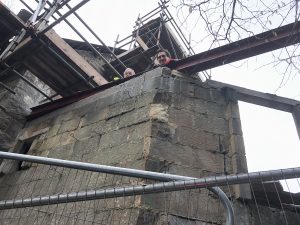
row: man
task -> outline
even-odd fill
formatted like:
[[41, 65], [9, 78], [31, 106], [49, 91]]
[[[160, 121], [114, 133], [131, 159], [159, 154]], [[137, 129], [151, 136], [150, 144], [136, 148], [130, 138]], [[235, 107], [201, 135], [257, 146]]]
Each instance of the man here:
[[[169, 68], [173, 66], [174, 62], [178, 61], [178, 59], [172, 59], [168, 50], [164, 49], [159, 49], [156, 54], [155, 56], [155, 60], [156, 64], [154, 67], [160, 66], [169, 67]], [[129, 68], [128, 68], [123, 72], [124, 78], [125, 78], [136, 75], [135, 74], [135, 71], [133, 69]]]
[[156, 60], [158, 64], [158, 66], [172, 67], [175, 64], [173, 63], [179, 60], [177, 59], [172, 59], [168, 50], [164, 49], [159, 49], [156, 54]]
[[135, 71], [134, 70], [130, 68], [126, 68], [123, 74], [124, 75], [124, 79], [125, 78], [135, 75]]

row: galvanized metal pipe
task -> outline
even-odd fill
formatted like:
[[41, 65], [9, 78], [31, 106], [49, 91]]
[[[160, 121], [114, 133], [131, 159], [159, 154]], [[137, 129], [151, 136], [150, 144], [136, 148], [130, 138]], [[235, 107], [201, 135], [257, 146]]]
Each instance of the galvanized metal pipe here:
[[[101, 44], [107, 49], [118, 62], [125, 70], [127, 68], [125, 64], [116, 56], [113, 52], [100, 38], [87, 24], [75, 11], [74, 14], [83, 25], [88, 29]], [[66, 6], [70, 9], [72, 9], [67, 3]]]
[[[62, 0], [56, 0], [54, 4], [52, 4], [52, 5], [48, 11], [48, 13], [45, 12], [45, 16], [44, 14], [43, 16], [40, 20], [41, 22], [36, 29], [39, 31], [40, 29], [44, 29], [47, 25], [49, 19], [55, 12], [59, 6], [59, 5]], [[45, 0], [45, 4], [49, 1]]]
[[17, 93], [15, 92], [9, 87], [5, 84], [1, 82], [0, 81], [0, 86], [1, 86], [10, 92], [10, 93], [15, 94]]
[[7, 63], [3, 62], [2, 61], [2, 65], [4, 65], [7, 69], [11, 69], [9, 70], [11, 71], [16, 75], [22, 79], [22, 80], [33, 88], [40, 93], [45, 97], [51, 101], [53, 101], [52, 98], [51, 98], [45, 93], [37, 87], [30, 81], [22, 75], [22, 74], [15, 70], [16, 69], [10, 68], [10, 67]]
[[51, 29], [56, 25], [60, 23], [62, 21], [67, 17], [77, 10], [89, 1], [91, 0], [83, 0], [83, 1], [79, 3], [66, 13], [57, 20], [47, 27], [38, 33], [38, 34], [42, 34], [45, 33]]
[[167, 13], [165, 14], [170, 20], [171, 24], [172, 24], [174, 29], [183, 43], [188, 50], [190, 48], [193, 54], [195, 54], [194, 50], [191, 47], [188, 43], [189, 43], [185, 36], [184, 35], [180, 28], [176, 22], [173, 18], [170, 12], [167, 7], [164, 6], [164, 2], [162, 0], [160, 5], [160, 3], [158, 3], [161, 8], [162, 6], [163, 11]]
[[111, 188], [105, 189], [76, 192], [65, 194], [59, 194], [48, 196], [43, 196], [32, 198], [13, 200], [0, 201], [0, 210], [7, 209], [38, 206], [81, 201], [102, 199], [147, 194], [176, 191], [200, 188], [207, 188], [216, 186], [220, 186], [246, 183], [253, 182], [271, 181], [275, 179], [283, 179], [300, 177], [300, 168], [296, 168], [292, 169], [288, 169], [268, 171], [226, 176], [219, 176], [196, 179], [180, 181], [176, 181], [153, 184], [145, 185], [140, 185], [116, 188]]
[[47, 48], [48, 48], [51, 53], [56, 57], [66, 66], [70, 69], [83, 81], [90, 87], [94, 87], [96, 86], [91, 83], [80, 73], [70, 64], [61, 56], [48, 45], [41, 39], [42, 38], [37, 37], [37, 40], [39, 40], [39, 42]]
[[[64, 20], [77, 35], [89, 46], [91, 50], [103, 60], [120, 78], [124, 78], [123, 77], [107, 60], [93, 45], [89, 43], [87, 39], [66, 19], [64, 19]], [[56, 13], [60, 16], [62, 16], [60, 15], [62, 14], [57, 11]], [[124, 64], [123, 65], [126, 67]]]
[[38, 3], [37, 7], [33, 14], [32, 15], [29, 19], [28, 21], [31, 23], [34, 23], [36, 20], [39, 14], [44, 7], [44, 4], [43, 4], [45, 0], [39, 0]]
[[[49, 158], [34, 156], [13, 153], [5, 152], [0, 152], [0, 158], [7, 159], [32, 162], [37, 163], [57, 166], [76, 169], [83, 170], [113, 174], [134, 177], [156, 180], [162, 181], [191, 180], [197, 179], [196, 178], [190, 177], [181, 176], [169, 174], [165, 174], [147, 171], [132, 169], [109, 166], [93, 164], [66, 160]], [[218, 195], [220, 199], [226, 210], [227, 220], [226, 225], [234, 225], [234, 215], [232, 206], [230, 201], [224, 192], [220, 188], [216, 187], [208, 188], [217, 195]]]

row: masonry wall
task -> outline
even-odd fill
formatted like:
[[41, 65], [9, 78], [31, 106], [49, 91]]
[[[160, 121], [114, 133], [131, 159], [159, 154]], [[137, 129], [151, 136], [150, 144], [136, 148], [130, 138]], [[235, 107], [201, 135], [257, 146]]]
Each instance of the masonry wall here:
[[[27, 84], [24, 81], [12, 74], [9, 74], [5, 80], [1, 81], [17, 94], [13, 94], [4, 88], [5, 87], [0, 86], [0, 149], [6, 151], [10, 149], [15, 145], [15, 141], [18, 134], [23, 127], [26, 121], [25, 116], [30, 114], [31, 111], [30, 108], [39, 104], [44, 98], [42, 95]], [[45, 92], [49, 92], [49, 88], [35, 77], [26, 72], [24, 76], [41, 89]]]
[[[18, 135], [18, 143], [10, 150], [18, 152], [26, 140], [33, 141], [28, 154], [56, 158], [139, 169], [197, 177], [220, 174], [246, 172], [247, 168], [237, 102], [232, 93], [207, 86], [198, 81], [181, 77], [173, 77], [168, 69], [159, 68], [65, 107], [26, 123], [25, 128]], [[110, 200], [66, 204], [40, 207], [36, 210], [7, 210], [0, 212], [1, 224], [47, 224], [145, 224], [225, 224], [224, 211], [218, 198], [206, 190], [157, 194]], [[140, 179], [74, 171], [27, 163], [17, 164], [11, 161], [5, 161], [0, 168], [3, 175], [0, 181], [0, 199], [8, 199], [69, 192], [89, 189], [148, 183]], [[225, 193], [234, 200], [234, 206], [237, 212], [237, 224], [258, 224], [255, 208], [238, 199], [252, 199], [248, 185], [224, 188]], [[280, 212], [273, 212], [278, 218], [278, 224], [284, 224]]]

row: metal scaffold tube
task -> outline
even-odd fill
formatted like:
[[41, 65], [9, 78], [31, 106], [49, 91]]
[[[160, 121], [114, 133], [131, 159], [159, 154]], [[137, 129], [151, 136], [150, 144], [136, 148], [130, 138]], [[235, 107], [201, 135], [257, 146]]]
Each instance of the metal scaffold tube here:
[[[107, 60], [89, 41], [72, 25], [66, 18], [64, 19], [63, 19], [72, 30], [87, 44], [88, 44], [89, 48], [105, 62], [114, 72], [117, 75], [121, 78], [123, 78], [123, 77]], [[115, 54], [111, 52], [111, 51], [104, 43], [95, 33], [79, 16], [75, 11], [74, 14], [90, 31], [109, 51], [113, 54], [115, 58], [117, 58], [119, 63], [126, 69], [127, 68], [124, 64], [124, 63], [120, 61]], [[60, 16], [62, 17], [63, 16], [57, 9], [56, 13]], [[66, 2], [67, 7], [71, 10], [72, 9]], [[57, 22], [57, 19], [52, 15], [52, 16]], [[51, 7], [51, 2], [50, 4], [47, 0], [47, 2]], [[28, 7], [30, 11], [31, 10], [32, 11], [33, 10]]]
[[[85, 21], [83, 21], [81, 17], [75, 12], [74, 13], [74, 14], [83, 25], [91, 32], [94, 36], [112, 55], [125, 70], [127, 68], [125, 64], [116, 56], [113, 52], [100, 38], [87, 24]], [[65, 5], [71, 10], [72, 8], [67, 4]]]
[[[156, 180], [161, 181], [177, 181], [192, 180], [193, 183], [196, 178], [181, 176], [169, 174], [165, 174], [147, 171], [132, 169], [109, 166], [93, 164], [73, 161], [57, 159], [26, 155], [18, 154], [14, 153], [0, 152], [0, 158], [16, 160], [21, 161], [25, 161], [37, 163], [57, 166], [76, 169], [97, 172], [134, 177]], [[209, 187], [208, 186], [207, 179], [202, 180], [202, 187], [204, 188], [208, 187], [210, 189], [209, 190], [218, 195], [227, 212], [227, 225], [234, 225], [234, 216], [233, 209], [230, 201], [223, 191], [217, 187]], [[217, 177], [213, 177], [211, 181], [215, 181]], [[249, 182], [249, 178], [247, 177], [247, 178]]]
[[[36, 37], [43, 45], [49, 49], [51, 53], [55, 56], [69, 68], [83, 81], [90, 87], [95, 87], [94, 85], [89, 82], [92, 80], [87, 79], [80, 74], [76, 69], [67, 62], [49, 46], [40, 38], [38, 37]], [[28, 5], [25, 5], [32, 13], [33, 11]]]
[[[121, 74], [110, 64], [107, 60], [93, 45], [89, 43], [87, 39], [70, 23], [67, 19], [63, 20], [68, 24], [73, 31], [89, 46], [91, 50], [103, 60], [120, 78], [123, 78]], [[56, 13], [60, 16], [62, 15], [57, 11]], [[127, 67], [123, 64], [125, 68]]]
[[44, 46], [49, 49], [50, 52], [57, 58], [66, 66], [70, 69], [83, 81], [90, 87], [92, 88], [96, 86], [91, 83], [90, 83], [88, 79], [87, 79], [71, 65], [61, 56], [46, 43], [41, 38], [37, 37], [38, 41]]
[[7, 69], [11, 71], [16, 75], [22, 79], [22, 80], [33, 88], [40, 93], [49, 100], [52, 101], [54, 100], [45, 93], [37, 87], [30, 81], [26, 78], [20, 73], [14, 69], [10, 67], [7, 63], [3, 62], [0, 63], [6, 67], [6, 69]]
[[62, 21], [67, 17], [73, 13], [89, 1], [91, 0], [83, 0], [83, 1], [79, 3], [66, 13], [50, 25], [44, 29], [38, 32], [39, 35], [46, 33], [48, 31], [58, 24]]
[[11, 89], [11, 88], [4, 84], [5, 83], [0, 82], [0, 86], [1, 86], [10, 92], [10, 93], [15, 94], [17, 93], [15, 92]]
[[[287, 169], [268, 171], [226, 176], [219, 176], [196, 179], [183, 180], [184, 177], [180, 176], [181, 180], [152, 184], [131, 186], [125, 187], [83, 191], [64, 194], [59, 194], [48, 196], [43, 196], [31, 198], [0, 201], [0, 210], [7, 209], [38, 206], [70, 202], [74, 202], [81, 201], [101, 199], [120, 197], [136, 195], [149, 194], [193, 189], [200, 188], [206, 188], [213, 187], [218, 185], [221, 186], [254, 182], [271, 181], [275, 179], [281, 179], [296, 178], [300, 176], [300, 168], [294, 168], [292, 169]], [[159, 173], [156, 177], [161, 177]]]
[[0, 152], [0, 158], [22, 161], [26, 161], [36, 163], [63, 167], [75, 169], [91, 171], [133, 177], [142, 178], [167, 182], [163, 183], [130, 187], [115, 188], [103, 190], [97, 190], [87, 191], [65, 194], [61, 194], [49, 196], [43, 196], [34, 198], [15, 200], [0, 201], [0, 209], [4, 209], [22, 207], [38, 206], [43, 205], [70, 202], [99, 199], [125, 196], [142, 194], [146, 194], [169, 191], [193, 189], [196, 188], [207, 188], [219, 196], [227, 211], [227, 224], [233, 224], [233, 210], [230, 201], [222, 190], [215, 186], [222, 186], [247, 183], [252, 183], [285, 179], [300, 178], [300, 168], [295, 168], [246, 173], [234, 175], [210, 176], [212, 177], [200, 178], [189, 177], [139, 170], [87, 163], [57, 159], [34, 156], [12, 153], [4, 152]]

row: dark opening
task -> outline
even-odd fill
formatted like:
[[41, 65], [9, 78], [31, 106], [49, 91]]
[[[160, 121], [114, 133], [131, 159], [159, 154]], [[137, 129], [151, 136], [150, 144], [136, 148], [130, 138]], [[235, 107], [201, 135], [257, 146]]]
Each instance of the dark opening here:
[[[21, 154], [27, 154], [33, 142], [33, 138], [32, 140], [28, 140], [24, 141], [19, 152]], [[22, 166], [23, 161], [19, 161], [18, 164], [18, 170], [21, 170], [28, 169], [28, 166]]]

